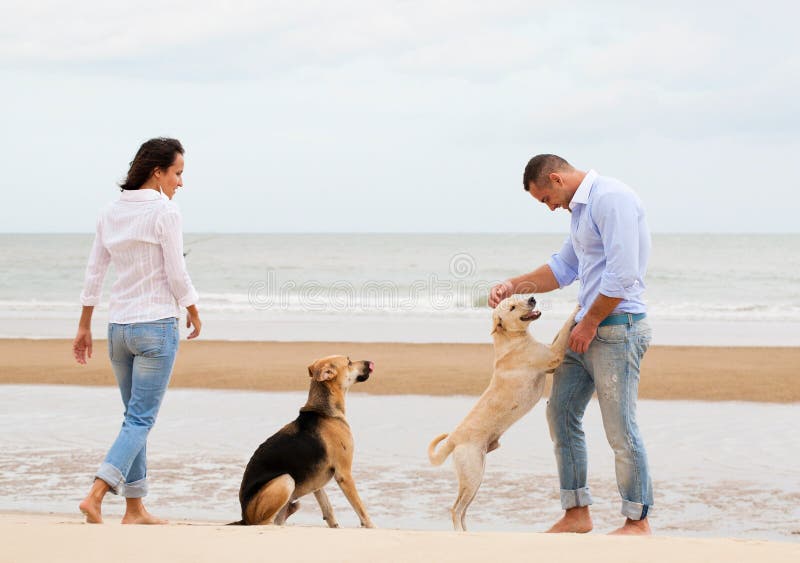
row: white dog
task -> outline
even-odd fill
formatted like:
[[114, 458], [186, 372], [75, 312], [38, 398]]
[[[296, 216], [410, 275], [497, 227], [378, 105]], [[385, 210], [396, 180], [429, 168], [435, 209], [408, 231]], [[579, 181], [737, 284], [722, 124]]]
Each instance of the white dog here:
[[[492, 379], [477, 403], [452, 433], [437, 436], [428, 447], [430, 463], [440, 466], [452, 451], [459, 484], [458, 496], [451, 510], [453, 524], [456, 531], [466, 531], [465, 515], [481, 484], [485, 467], [485, 455], [500, 446], [499, 439], [508, 428], [530, 411], [543, 394], [546, 376], [562, 363], [575, 316], [579, 308], [574, 311], [550, 346], [539, 343], [528, 332], [528, 323], [542, 316], [536, 307], [535, 298], [516, 295], [503, 300], [493, 312], [493, 329], [495, 358]], [[446, 439], [445, 443], [437, 450], [437, 444]]]

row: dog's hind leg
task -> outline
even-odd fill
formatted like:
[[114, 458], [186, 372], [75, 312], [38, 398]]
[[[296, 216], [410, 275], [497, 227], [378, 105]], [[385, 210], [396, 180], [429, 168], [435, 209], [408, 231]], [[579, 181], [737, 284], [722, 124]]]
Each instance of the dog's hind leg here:
[[451, 510], [452, 519], [455, 531], [466, 531], [465, 518], [467, 509], [474, 499], [482, 481], [485, 467], [485, 451], [479, 447], [472, 445], [463, 445], [456, 447], [453, 453], [454, 466], [458, 477], [459, 485], [458, 496]]
[[275, 523], [276, 517], [290, 501], [295, 488], [295, 481], [288, 473], [270, 480], [252, 499], [245, 510], [245, 523], [253, 525], [263, 525]]
[[332, 506], [324, 489], [321, 488], [313, 493], [319, 505], [322, 512], [323, 518], [331, 528], [338, 528], [339, 526], [335, 518]]

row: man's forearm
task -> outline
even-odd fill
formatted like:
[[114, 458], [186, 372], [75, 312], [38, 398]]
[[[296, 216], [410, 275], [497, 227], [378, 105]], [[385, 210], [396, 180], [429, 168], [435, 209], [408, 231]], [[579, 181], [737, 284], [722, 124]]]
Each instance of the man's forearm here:
[[513, 285], [513, 293], [545, 293], [559, 288], [559, 285], [550, 267], [546, 264], [531, 272], [508, 280]]
[[594, 326], [598, 326], [618, 305], [623, 300], [620, 298], [613, 298], [599, 293], [584, 317], [587, 322]]

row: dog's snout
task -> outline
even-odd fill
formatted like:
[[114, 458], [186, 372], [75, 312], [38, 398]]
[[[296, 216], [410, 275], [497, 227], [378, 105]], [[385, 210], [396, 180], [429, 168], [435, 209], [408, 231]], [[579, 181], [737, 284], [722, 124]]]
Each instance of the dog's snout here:
[[363, 366], [364, 366], [361, 372], [356, 378], [356, 382], [364, 382], [368, 380], [370, 376], [374, 369], [374, 362], [366, 360], [362, 362]]
[[536, 305], [536, 301], [535, 297], [531, 296], [528, 300], [528, 304], [532, 307], [535, 307]]

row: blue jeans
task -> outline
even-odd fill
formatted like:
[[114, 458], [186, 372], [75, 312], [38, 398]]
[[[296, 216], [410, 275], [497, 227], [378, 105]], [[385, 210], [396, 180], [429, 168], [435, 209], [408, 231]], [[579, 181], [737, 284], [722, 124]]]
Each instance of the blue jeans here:
[[636, 402], [638, 394], [640, 362], [651, 340], [651, 331], [647, 319], [629, 324], [598, 327], [597, 335], [583, 355], [568, 349], [564, 361], [554, 374], [553, 387], [547, 407], [547, 416], [556, 456], [560, 482], [562, 509], [566, 509], [593, 504], [587, 483], [587, 452], [582, 420], [587, 405], [596, 389], [606, 437], [615, 455], [616, 478], [622, 501], [622, 514], [633, 520], [644, 519], [653, 503], [653, 493], [645, 448], [636, 420]]
[[141, 498], [147, 495], [146, 446], [147, 435], [153, 426], [170, 379], [179, 341], [178, 318], [167, 318], [156, 321], [126, 324], [109, 324], [108, 335], [109, 354], [125, 408], [121, 430], [96, 474], [101, 479], [107, 483], [113, 492], [128, 498]]

